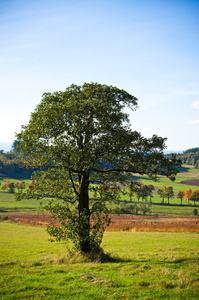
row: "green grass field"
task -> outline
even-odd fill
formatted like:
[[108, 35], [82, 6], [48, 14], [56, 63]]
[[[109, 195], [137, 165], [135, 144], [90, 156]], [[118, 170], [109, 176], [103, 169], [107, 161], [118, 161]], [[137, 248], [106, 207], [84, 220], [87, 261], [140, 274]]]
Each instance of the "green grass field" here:
[[[151, 207], [151, 215], [178, 216], [193, 216], [194, 203], [191, 200], [188, 206], [188, 200], [183, 199], [182, 206], [180, 205], [181, 203], [180, 199], [176, 198], [177, 194], [180, 190], [187, 190], [188, 188], [195, 189], [199, 189], [199, 187], [195, 186], [188, 186], [179, 182], [192, 179], [199, 179], [199, 170], [193, 168], [189, 166], [184, 166], [180, 168], [180, 172], [177, 176], [175, 182], [171, 182], [168, 178], [162, 177], [161, 176], [158, 182], [154, 182], [150, 180], [145, 176], [137, 176], [136, 178], [144, 184], [153, 184], [155, 187], [155, 191], [153, 195], [152, 202], [154, 203]], [[0, 191], [0, 212], [1, 214], [21, 212], [38, 212], [40, 204], [38, 200], [23, 200], [19, 202], [16, 202], [13, 194], [7, 193], [9, 192]], [[161, 203], [162, 199], [157, 194], [157, 189], [164, 185], [173, 186], [175, 198], [170, 199], [170, 206], [164, 205], [156, 205]], [[129, 200], [129, 194], [122, 196], [122, 199], [128, 202]], [[42, 199], [42, 204], [43, 206], [48, 203], [49, 199]], [[137, 197], [134, 195], [131, 201], [137, 201]], [[6, 179], [1, 181], [1, 185], [5, 184]], [[25, 180], [27, 186], [31, 181], [29, 180]], [[110, 205], [113, 209], [116, 205]], [[167, 204], [167, 199], [165, 199], [165, 204]], [[18, 181], [10, 179], [10, 181]], [[195, 202], [197, 203], [199, 207], [199, 203]]]
[[[39, 210], [40, 202], [36, 200], [33, 199], [29, 200], [16, 201], [14, 195], [7, 192], [4, 192], [0, 191], [0, 214], [4, 213], [29, 212], [29, 213], [33, 212], [33, 213], [38, 211]], [[48, 203], [50, 201], [47, 198], [42, 200], [42, 205], [44, 205]]]
[[65, 244], [50, 243], [44, 228], [0, 222], [0, 241], [1, 245], [0, 256], [0, 299], [116, 299], [199, 299], [199, 235], [195, 233], [171, 233], [145, 232], [106, 232], [103, 241], [103, 249], [111, 254], [113, 262], [99, 263], [84, 262], [80, 256], [72, 259], [67, 255]]
[[[3, 220], [0, 225], [0, 299], [77, 299], [185, 299], [189, 300], [199, 299], [199, 234], [186, 232], [134, 232], [130, 231], [112, 232], [105, 232], [102, 244], [105, 253], [110, 253], [110, 260], [104, 263], [85, 261], [81, 256], [69, 257], [66, 245], [59, 243], [51, 243], [45, 228], [21, 225]], [[0, 212], [1, 216], [12, 213], [36, 213], [39, 209], [39, 202], [35, 200], [25, 200], [16, 202], [13, 194], [6, 192], [0, 191]], [[158, 195], [154, 195], [152, 209], [152, 215], [183, 216], [193, 216], [193, 206], [180, 205], [180, 200], [176, 198], [170, 200], [171, 205], [160, 205], [161, 200]], [[145, 184], [152, 184], [157, 188], [163, 185], [172, 185], [176, 194], [180, 189], [187, 190], [189, 186], [180, 184], [180, 181], [192, 178], [199, 178], [199, 170], [183, 166], [183, 173], [177, 176], [176, 182], [173, 183], [164, 178], [154, 183], [143, 177], [138, 178]], [[129, 200], [127, 195], [122, 200]], [[43, 205], [49, 201], [45, 198]], [[192, 190], [199, 188], [191, 186]]]
[[[16, 201], [14, 195], [9, 193], [0, 191], [0, 214], [1, 216], [12, 213], [36, 213], [39, 211], [40, 207], [40, 202], [36, 200], [24, 200], [17, 202]], [[153, 215], [174, 216], [193, 216], [193, 209], [194, 209], [193, 205], [189, 206], [180, 206], [178, 202], [178, 205], [174, 206], [170, 205], [171, 206], [163, 205], [152, 205], [151, 208], [152, 212], [150, 213]], [[160, 203], [161, 198], [156, 195], [154, 195], [153, 202]], [[48, 203], [49, 199], [48, 200], [47, 198], [42, 200], [42, 206], [43, 206]], [[172, 200], [169, 203], [174, 204]], [[113, 207], [117, 206], [114, 204], [115, 205], [110, 205]], [[129, 204], [131, 203], [126, 203]]]

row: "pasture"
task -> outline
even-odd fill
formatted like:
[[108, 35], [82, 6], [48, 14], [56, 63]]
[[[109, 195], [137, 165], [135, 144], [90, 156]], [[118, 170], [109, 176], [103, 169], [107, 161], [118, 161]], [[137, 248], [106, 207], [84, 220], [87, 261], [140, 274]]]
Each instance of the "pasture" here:
[[[193, 190], [199, 189], [199, 186], [190, 186], [186, 184], [180, 183], [183, 181], [188, 181], [194, 179], [199, 180], [199, 170], [195, 169], [191, 166], [184, 166], [180, 168], [180, 172], [177, 176], [175, 182], [171, 182], [168, 178], [162, 177], [160, 176], [158, 181], [156, 182], [149, 180], [149, 178], [145, 176], [140, 176], [136, 175], [135, 178], [143, 183], [148, 185], [150, 184], [154, 185], [155, 189], [152, 199], [151, 212], [152, 215], [167, 216], [193, 216], [194, 202], [183, 199], [181, 206], [181, 200], [177, 197], [177, 193], [181, 190], [187, 190], [189, 187]], [[11, 213], [22, 212], [37, 213], [41, 209], [39, 201], [35, 200], [24, 200], [17, 202], [15, 200], [14, 195], [7, 192], [0, 191], [0, 214], [6, 214]], [[174, 197], [169, 200], [170, 204], [171, 205], [167, 205], [167, 198], [163, 206], [161, 202], [162, 198], [157, 194], [157, 190], [163, 186], [172, 186], [174, 191]], [[122, 200], [119, 204], [120, 206], [126, 203], [127, 205], [130, 204], [130, 197], [128, 193], [121, 196]], [[48, 203], [49, 199], [45, 198], [41, 200], [44, 207]], [[132, 202], [137, 202], [138, 200], [136, 196], [137, 195], [133, 195]], [[26, 183], [26, 187], [32, 181], [30, 180], [24, 180]], [[114, 204], [110, 204], [110, 208], [114, 208], [118, 206]], [[6, 179], [0, 181], [2, 187], [6, 180]], [[10, 179], [10, 181], [17, 182], [17, 180]], [[199, 207], [199, 203], [196, 202], [196, 207]]]
[[[181, 190], [186, 190], [190, 188], [193, 190], [198, 190], [199, 186], [195, 186], [181, 183], [182, 181], [184, 182], [189, 181], [193, 179], [199, 181], [199, 169], [195, 169], [191, 166], [185, 165], [179, 168], [180, 173], [176, 176], [176, 180], [173, 182], [167, 178], [160, 176], [157, 182], [152, 181], [148, 177], [136, 175], [134, 178], [147, 185], [152, 184], [155, 188], [152, 199], [152, 214], [156, 215], [173, 216], [171, 215], [187, 216], [193, 215], [193, 209], [194, 205], [193, 201], [189, 201], [183, 198], [182, 205], [180, 207], [181, 201], [177, 196], [177, 193]], [[23, 200], [19, 202], [15, 201], [14, 195], [7, 192], [0, 191], [0, 213], [13, 212], [38, 212], [39, 206], [39, 202], [36, 200]], [[157, 194], [157, 190], [165, 185], [166, 186], [172, 186], [174, 191], [174, 197], [169, 200], [171, 206], [167, 206], [167, 200], [165, 197], [165, 205], [161, 205], [162, 198]], [[128, 192], [126, 195], [122, 195], [122, 201], [130, 202], [130, 198]], [[43, 206], [48, 203], [48, 199], [44, 198], [42, 201]], [[132, 202], [137, 202], [138, 200], [136, 196], [137, 195], [133, 195]], [[24, 180], [27, 187], [31, 180]], [[6, 179], [0, 181], [2, 187], [6, 180]], [[16, 182], [20, 180], [14, 180], [10, 179], [10, 181]], [[196, 206], [199, 205], [196, 201]], [[114, 205], [110, 206], [114, 208]]]
[[50, 243], [44, 228], [40, 227], [26, 226], [13, 223], [0, 222], [0, 239], [1, 247], [0, 264], [1, 268], [0, 285], [0, 299], [124, 299], [199, 299], [199, 237], [197, 233], [139, 232], [106, 232], [102, 244], [104, 251], [110, 253], [109, 261], [102, 263], [84, 261], [81, 256], [73, 258], [67, 255], [67, 250], [65, 244]]
[[[188, 218], [193, 217], [193, 204], [189, 205], [184, 199], [180, 206], [180, 199], [176, 198], [177, 192], [182, 189], [199, 189], [197, 186], [188, 186], [179, 182], [199, 178], [199, 170], [184, 166], [174, 183], [164, 178], [155, 183], [142, 176], [137, 177], [144, 184], [152, 184], [156, 187], [152, 203], [150, 217], [135, 216], [134, 224], [142, 223], [149, 231], [136, 231], [130, 226], [112, 230], [105, 232], [102, 244], [105, 254], [108, 254], [104, 263], [91, 262], [80, 256], [70, 257], [66, 245], [62, 243], [50, 243], [45, 227], [21, 225], [15, 218], [7, 217], [16, 215], [21, 216], [33, 214], [37, 220], [37, 214], [42, 218], [40, 203], [36, 200], [24, 200], [16, 203], [13, 194], [1, 191], [0, 196], [0, 280], [0, 299], [95, 299], [199, 299], [199, 233], [194, 231], [196, 227], [183, 232], [182, 222], [179, 229], [168, 230], [170, 221], [176, 218]], [[156, 194], [157, 189], [163, 185], [173, 186], [175, 197], [170, 200], [170, 205], [162, 204], [160, 196]], [[158, 215], [165, 219], [160, 220], [166, 229], [162, 231], [158, 230], [151, 231], [149, 224], [152, 217], [156, 224]], [[122, 197], [121, 205], [130, 204], [128, 194]], [[43, 199], [41, 205], [46, 205], [49, 199]], [[198, 227], [199, 217], [195, 216], [195, 223]], [[131, 201], [137, 201], [135, 197]]]

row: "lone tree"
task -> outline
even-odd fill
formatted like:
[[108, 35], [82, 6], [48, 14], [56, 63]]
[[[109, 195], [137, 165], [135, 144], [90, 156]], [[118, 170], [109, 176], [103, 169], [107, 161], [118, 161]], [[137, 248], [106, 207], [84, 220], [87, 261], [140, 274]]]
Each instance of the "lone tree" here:
[[[41, 102], [32, 114], [28, 125], [22, 126], [22, 130], [16, 137], [18, 147], [27, 155], [27, 159], [32, 167], [41, 168], [34, 175], [34, 184], [27, 197], [50, 197], [63, 200], [59, 205], [52, 202], [47, 206], [53, 217], [57, 217], [61, 223], [61, 227], [50, 226], [47, 231], [58, 240], [70, 238], [81, 253], [87, 253], [93, 250], [99, 251], [105, 225], [109, 221], [105, 204], [106, 200], [118, 199], [120, 193], [118, 182], [125, 184], [133, 173], [146, 174], [155, 180], [159, 174], [164, 175], [174, 180], [177, 171], [175, 167], [176, 159], [169, 160], [165, 158], [162, 151], [165, 147], [165, 139], [155, 135], [150, 139], [143, 138], [139, 132], [131, 130], [129, 116], [124, 110], [127, 106], [134, 111], [137, 107], [137, 99], [125, 91], [115, 87], [93, 83], [86, 83], [81, 86], [72, 85], [63, 92], [44, 93]], [[17, 197], [25, 197], [23, 193]], [[94, 194], [94, 198], [89, 197]]]

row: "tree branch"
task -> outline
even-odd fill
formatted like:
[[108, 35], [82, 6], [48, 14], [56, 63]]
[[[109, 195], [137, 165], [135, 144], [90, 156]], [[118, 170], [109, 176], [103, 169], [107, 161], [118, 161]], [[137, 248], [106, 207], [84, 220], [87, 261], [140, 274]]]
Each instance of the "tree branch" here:
[[69, 175], [73, 188], [74, 191], [77, 196], [78, 197], [79, 197], [79, 193], [78, 193], [74, 183], [74, 181], [71, 174], [71, 170], [69, 168], [68, 172], [69, 170]]
[[116, 168], [118, 169], [113, 168], [104, 170], [100, 170], [95, 168], [92, 168], [91, 171], [93, 171], [101, 173], [117, 172], [126, 172], [137, 173], [142, 174], [146, 173], [143, 171], [139, 171], [139, 170], [135, 168], [131, 169], [133, 168], [127, 169], [122, 169]]

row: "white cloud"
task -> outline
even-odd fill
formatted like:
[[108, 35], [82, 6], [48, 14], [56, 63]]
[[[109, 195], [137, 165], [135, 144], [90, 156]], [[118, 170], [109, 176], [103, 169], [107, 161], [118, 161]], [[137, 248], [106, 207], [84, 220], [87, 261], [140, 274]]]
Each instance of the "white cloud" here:
[[199, 109], [199, 101], [196, 101], [192, 102], [192, 107], [196, 109]]
[[186, 122], [190, 125], [195, 125], [199, 124], [199, 119], [197, 120], [189, 120]]

